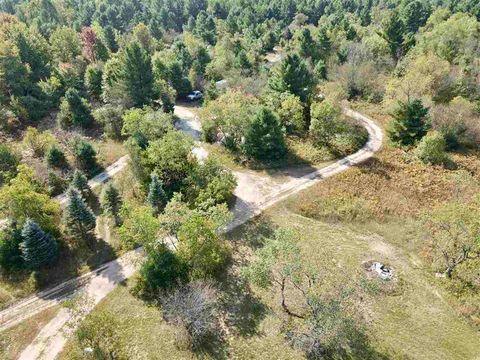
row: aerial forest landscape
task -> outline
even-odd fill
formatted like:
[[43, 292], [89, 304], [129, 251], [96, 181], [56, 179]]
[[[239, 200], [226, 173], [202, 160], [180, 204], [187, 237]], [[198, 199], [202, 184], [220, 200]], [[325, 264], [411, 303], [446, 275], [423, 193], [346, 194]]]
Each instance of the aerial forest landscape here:
[[480, 1], [471, 0], [0, 0], [0, 360], [130, 360], [229, 359], [290, 360], [480, 360]]

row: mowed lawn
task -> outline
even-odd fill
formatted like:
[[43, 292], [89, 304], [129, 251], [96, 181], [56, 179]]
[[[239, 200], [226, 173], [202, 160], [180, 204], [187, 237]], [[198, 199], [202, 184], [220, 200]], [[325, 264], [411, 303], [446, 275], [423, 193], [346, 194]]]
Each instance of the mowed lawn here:
[[[440, 287], [435, 285], [435, 280], [416, 253], [407, 253], [379, 235], [365, 230], [352, 229], [349, 225], [330, 224], [304, 217], [295, 212], [288, 200], [269, 210], [260, 218], [236, 230], [229, 236], [234, 253], [232, 265], [221, 286], [224, 336], [213, 353], [201, 354], [207, 358], [252, 359], [288, 359], [303, 358], [302, 354], [292, 349], [281, 334], [281, 309], [278, 302], [278, 294], [272, 290], [251, 289], [248, 294], [238, 288], [238, 266], [249, 261], [253, 248], [259, 246], [259, 234], [285, 224], [299, 231], [299, 242], [306, 262], [319, 269], [319, 273], [325, 273], [325, 269], [335, 269], [334, 273], [342, 274], [337, 281], [341, 283], [347, 278], [354, 283], [364, 277], [364, 261], [377, 260], [390, 265], [394, 270], [396, 279], [394, 283], [382, 284], [360, 304], [366, 319], [367, 331], [371, 344], [378, 354], [394, 359], [457, 359], [461, 360], [478, 359], [480, 352], [480, 336], [477, 330], [454, 310], [454, 299]], [[156, 307], [146, 305], [132, 296], [126, 286], [119, 286], [94, 310], [111, 312], [119, 321], [118, 330], [122, 345], [131, 359], [182, 359], [193, 358], [189, 351], [179, 351], [175, 346], [175, 328], [167, 324]], [[81, 353], [72, 340], [64, 350], [61, 359], [75, 358]], [[403, 231], [392, 227], [392, 231]], [[408, 237], [408, 233], [398, 235]]]

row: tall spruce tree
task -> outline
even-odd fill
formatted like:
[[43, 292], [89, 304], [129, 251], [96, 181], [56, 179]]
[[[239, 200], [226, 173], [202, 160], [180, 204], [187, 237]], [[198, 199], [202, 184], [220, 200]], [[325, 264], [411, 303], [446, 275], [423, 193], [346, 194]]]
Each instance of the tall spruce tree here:
[[273, 160], [283, 158], [286, 153], [286, 147], [284, 138], [284, 134], [278, 119], [270, 110], [264, 107], [259, 110], [253, 119], [249, 127], [245, 136], [245, 141], [243, 145], [243, 151], [247, 157], [259, 160]]
[[101, 206], [104, 213], [113, 216], [116, 224], [120, 223], [119, 222], [119, 214], [120, 208], [122, 204], [122, 199], [119, 192], [111, 182], [103, 188], [100, 201], [101, 201]]
[[140, 47], [139, 43], [133, 42], [125, 50], [123, 56], [123, 67], [121, 75], [127, 90], [133, 103], [133, 105], [139, 107], [151, 102], [153, 95], [153, 83], [154, 83], [150, 57], [146, 51]]
[[154, 213], [157, 215], [162, 212], [167, 202], [167, 197], [163, 188], [163, 184], [157, 175], [153, 174], [151, 178], [147, 200], [154, 210]]
[[67, 191], [67, 203], [64, 214], [64, 220], [68, 233], [73, 237], [79, 237], [84, 240], [91, 240], [95, 229], [96, 219], [92, 211], [83, 200], [78, 190], [71, 188]]
[[44, 232], [39, 225], [30, 219], [27, 219], [24, 225], [21, 233], [23, 240], [20, 247], [25, 265], [29, 268], [34, 270], [51, 263], [57, 258], [58, 250], [56, 240], [49, 234]]
[[87, 200], [91, 193], [91, 189], [88, 183], [88, 181], [84, 173], [79, 170], [75, 170], [71, 183], [71, 186], [80, 192], [84, 200]]

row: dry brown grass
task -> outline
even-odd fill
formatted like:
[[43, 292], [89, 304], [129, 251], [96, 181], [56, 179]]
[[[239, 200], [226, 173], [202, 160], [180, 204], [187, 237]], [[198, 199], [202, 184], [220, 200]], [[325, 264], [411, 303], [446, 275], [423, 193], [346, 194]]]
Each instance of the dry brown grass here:
[[40, 313], [30, 318], [18, 325], [10, 329], [0, 333], [0, 359], [12, 360], [17, 358], [27, 345], [31, 343], [40, 331], [56, 314], [59, 309], [58, 306], [43, 311]]

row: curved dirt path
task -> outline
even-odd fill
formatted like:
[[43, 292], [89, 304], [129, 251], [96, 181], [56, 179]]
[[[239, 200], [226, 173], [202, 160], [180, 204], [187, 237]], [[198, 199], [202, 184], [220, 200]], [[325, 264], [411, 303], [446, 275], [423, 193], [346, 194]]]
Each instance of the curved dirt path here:
[[[268, 183], [268, 176], [262, 176], [248, 171], [234, 172], [238, 180], [238, 184], [235, 194], [237, 198], [233, 211], [235, 220], [227, 226], [226, 231], [230, 230], [244, 223], [267, 208], [291, 195], [304, 189], [328, 177], [332, 176], [364, 161], [374, 155], [380, 148], [382, 144], [383, 136], [381, 129], [372, 120], [361, 114], [349, 109], [344, 109], [345, 115], [353, 118], [366, 128], [369, 134], [369, 140], [362, 149], [323, 168], [316, 169], [303, 175], [288, 174], [282, 177], [282, 182], [274, 182]], [[41, 292], [12, 306], [0, 312], [0, 331], [6, 329], [43, 310], [59, 303], [75, 294], [85, 293], [91, 301], [86, 310], [89, 311], [109, 293], [116, 285], [129, 277], [135, 272], [144, 252], [140, 248], [102, 266], [98, 269], [80, 277], [61, 284], [52, 289]], [[42, 359], [55, 359], [67, 341], [66, 325], [72, 317], [71, 311], [63, 308], [42, 330], [35, 339], [22, 353], [19, 358], [23, 360]], [[176, 127], [190, 134], [198, 141], [200, 133], [200, 123], [197, 117], [187, 109], [179, 106], [175, 108], [175, 112], [180, 119]], [[204, 158], [208, 153], [198, 146], [194, 152], [200, 159]], [[127, 163], [125, 158], [125, 165], [120, 165], [121, 170]], [[119, 167], [115, 167], [114, 172], [118, 172]]]

